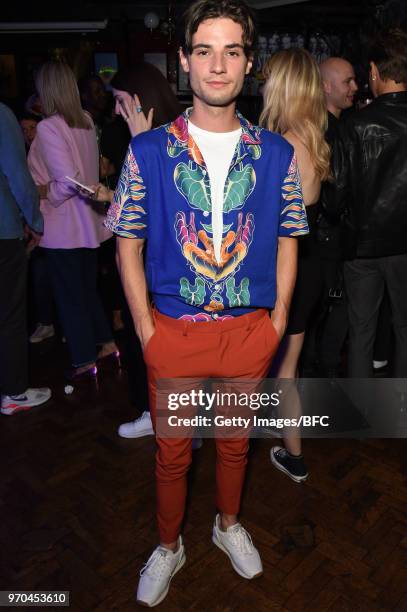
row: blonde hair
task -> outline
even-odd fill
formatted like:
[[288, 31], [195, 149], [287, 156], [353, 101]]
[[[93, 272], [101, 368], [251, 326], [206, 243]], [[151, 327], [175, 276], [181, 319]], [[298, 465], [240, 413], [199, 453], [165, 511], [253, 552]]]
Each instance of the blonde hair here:
[[35, 82], [38, 95], [39, 95], [44, 115], [47, 117], [57, 114], [63, 117], [69, 127], [73, 128], [90, 129], [93, 127], [90, 119], [82, 109], [78, 87], [74, 74], [70, 67], [66, 63], [59, 61], [51, 61], [42, 65], [36, 76]]
[[330, 149], [324, 137], [328, 118], [321, 77], [318, 66], [309, 52], [301, 48], [292, 48], [277, 52], [268, 60], [264, 68], [264, 76], [266, 80], [263, 91], [264, 106], [260, 118], [260, 123], [263, 127], [283, 135], [288, 131], [292, 131], [301, 141], [308, 150], [316, 172], [320, 180], [330, 179]]

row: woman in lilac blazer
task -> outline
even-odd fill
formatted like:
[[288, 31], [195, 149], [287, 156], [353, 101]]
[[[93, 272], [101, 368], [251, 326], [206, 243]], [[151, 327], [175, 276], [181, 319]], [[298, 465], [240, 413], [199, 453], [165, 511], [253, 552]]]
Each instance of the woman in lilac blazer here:
[[97, 290], [97, 250], [101, 242], [109, 238], [111, 234], [103, 225], [104, 207], [79, 191], [66, 177], [70, 177], [85, 185], [98, 183], [98, 151], [95, 129], [90, 116], [82, 110], [75, 77], [68, 65], [61, 62], [48, 62], [41, 67], [36, 79], [36, 85], [45, 117], [38, 126], [37, 133], [30, 150], [28, 161], [31, 172], [40, 192], [41, 208], [44, 218], [44, 234], [40, 244], [45, 249], [55, 298], [62, 327], [71, 355], [73, 369], [70, 377], [95, 375], [97, 359], [119, 354]]

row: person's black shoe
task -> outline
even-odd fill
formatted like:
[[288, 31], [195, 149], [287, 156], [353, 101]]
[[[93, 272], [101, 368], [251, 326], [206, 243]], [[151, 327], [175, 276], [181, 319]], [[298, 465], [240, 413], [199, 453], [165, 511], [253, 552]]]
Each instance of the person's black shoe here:
[[300, 483], [306, 480], [308, 476], [308, 472], [303, 459], [302, 455], [297, 457], [290, 454], [285, 448], [278, 446], [271, 447], [270, 453], [271, 461], [275, 467], [289, 476], [293, 480], [298, 483]]

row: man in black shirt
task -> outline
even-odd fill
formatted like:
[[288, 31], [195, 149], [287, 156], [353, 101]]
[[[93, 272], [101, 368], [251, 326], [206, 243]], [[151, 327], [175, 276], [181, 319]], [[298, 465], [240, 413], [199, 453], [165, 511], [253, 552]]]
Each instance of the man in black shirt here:
[[[348, 325], [347, 306], [343, 289], [343, 263], [342, 230], [340, 219], [334, 216], [331, 211], [332, 191], [333, 185], [326, 182], [321, 189], [321, 211], [318, 227], [318, 238], [320, 246], [321, 265], [324, 281], [324, 299], [323, 311], [326, 315], [320, 332], [319, 345], [319, 357], [322, 373], [330, 375], [338, 375], [340, 366], [341, 350], [348, 331]], [[332, 57], [323, 62], [320, 66], [328, 113], [328, 128], [326, 134], [326, 139], [332, 149], [337, 137], [339, 122], [342, 111], [352, 107], [354, 96], [358, 88], [353, 67], [348, 61], [338, 57]]]

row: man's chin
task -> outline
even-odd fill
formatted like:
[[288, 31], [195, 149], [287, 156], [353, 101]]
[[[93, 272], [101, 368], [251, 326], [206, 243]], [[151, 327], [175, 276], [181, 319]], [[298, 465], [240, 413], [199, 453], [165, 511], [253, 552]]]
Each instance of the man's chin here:
[[211, 96], [205, 95], [200, 95], [198, 96], [203, 102], [209, 106], [214, 107], [226, 107], [234, 103], [238, 95], [239, 94], [229, 95], [212, 95]]

